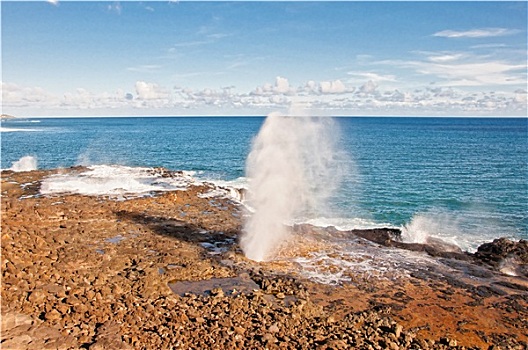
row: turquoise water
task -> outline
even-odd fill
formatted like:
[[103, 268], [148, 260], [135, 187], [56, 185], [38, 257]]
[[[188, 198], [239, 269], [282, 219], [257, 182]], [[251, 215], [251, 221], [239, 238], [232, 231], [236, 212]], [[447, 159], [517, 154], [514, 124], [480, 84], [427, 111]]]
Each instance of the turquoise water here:
[[[462, 247], [471, 249], [481, 242], [500, 236], [528, 238], [528, 119], [472, 118], [336, 118], [341, 133], [336, 133], [341, 148], [349, 155], [349, 172], [340, 190], [333, 199], [336, 209], [335, 215], [327, 218], [314, 218], [314, 223], [336, 225], [343, 228], [385, 225], [405, 228], [416, 233], [421, 231], [451, 239]], [[241, 117], [205, 118], [71, 118], [12, 120], [2, 121], [1, 146], [1, 168], [6, 169], [25, 155], [37, 158], [39, 168], [50, 168], [100, 164], [136, 167], [165, 167], [169, 169], [195, 171], [196, 177], [209, 180], [244, 181], [245, 161], [253, 140], [265, 118], [245, 118]]]

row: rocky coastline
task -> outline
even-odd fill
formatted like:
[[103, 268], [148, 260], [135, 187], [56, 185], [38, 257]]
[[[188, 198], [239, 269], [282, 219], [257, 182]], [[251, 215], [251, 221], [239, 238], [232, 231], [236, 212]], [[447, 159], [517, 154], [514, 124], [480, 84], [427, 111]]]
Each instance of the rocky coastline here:
[[[212, 185], [200, 184], [186, 190], [158, 193], [146, 197], [117, 200], [104, 196], [69, 194], [46, 196], [39, 194], [42, 178], [60, 172], [79, 172], [79, 168], [23, 172], [3, 171], [1, 192], [2, 236], [1, 349], [487, 349], [527, 349], [528, 342], [528, 242], [501, 239], [482, 245], [474, 255], [433, 240], [424, 244], [403, 243], [396, 229], [341, 231], [304, 225], [293, 226], [295, 251], [286, 249], [286, 254], [306, 256], [320, 248], [318, 241], [309, 237], [343, 237], [369, 252], [407, 252], [425, 262], [411, 267], [395, 266], [393, 275], [349, 271], [347, 283], [323, 284], [307, 277], [298, 262], [287, 258], [258, 264], [244, 257], [237, 243], [244, 208], [228, 198], [208, 196]], [[166, 176], [178, 176], [167, 171]]]

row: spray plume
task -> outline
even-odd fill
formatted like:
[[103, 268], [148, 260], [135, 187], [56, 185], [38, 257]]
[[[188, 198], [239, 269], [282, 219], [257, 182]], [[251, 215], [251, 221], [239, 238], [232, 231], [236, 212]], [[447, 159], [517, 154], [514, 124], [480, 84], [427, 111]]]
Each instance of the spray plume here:
[[32, 156], [24, 156], [17, 161], [13, 163], [11, 168], [8, 170], [11, 170], [17, 172], [22, 172], [36, 170], [37, 168], [37, 158]]
[[338, 187], [343, 173], [343, 155], [338, 149], [339, 134], [333, 120], [328, 117], [291, 117], [272, 114], [267, 117], [253, 143], [246, 165], [246, 174], [249, 180], [247, 203], [252, 210], [244, 225], [244, 231], [240, 242], [245, 255], [252, 260], [261, 261], [270, 259], [277, 248], [288, 236], [289, 231], [286, 225], [299, 217], [312, 218], [329, 211], [328, 199]]

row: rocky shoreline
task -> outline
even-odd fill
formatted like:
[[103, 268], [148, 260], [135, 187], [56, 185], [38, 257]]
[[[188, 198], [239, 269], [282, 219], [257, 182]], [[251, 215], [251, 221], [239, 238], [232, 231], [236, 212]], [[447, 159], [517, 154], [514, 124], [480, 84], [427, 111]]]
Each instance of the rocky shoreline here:
[[[245, 259], [237, 244], [244, 209], [227, 198], [206, 196], [212, 189], [206, 184], [191, 186], [186, 190], [160, 193], [153, 196], [118, 201], [108, 197], [67, 194], [50, 196], [40, 196], [40, 184], [43, 178], [60, 171], [2, 172], [2, 326], [1, 349], [352, 349], [526, 349], [528, 345], [528, 249], [526, 241], [514, 242], [503, 239], [481, 246], [475, 254], [464, 253], [435, 242], [419, 245], [402, 243], [396, 231], [388, 229], [340, 232], [332, 228], [323, 229], [302, 225], [295, 227], [295, 250], [287, 250], [284, 254], [306, 256], [321, 249], [316, 238], [322, 236], [343, 237], [372, 254], [408, 252], [425, 263], [393, 267], [394, 274], [374, 275], [370, 272], [347, 271], [347, 283], [322, 284], [308, 277], [298, 261], [287, 259], [258, 263]], [[73, 168], [61, 171], [75, 172], [81, 169]]]

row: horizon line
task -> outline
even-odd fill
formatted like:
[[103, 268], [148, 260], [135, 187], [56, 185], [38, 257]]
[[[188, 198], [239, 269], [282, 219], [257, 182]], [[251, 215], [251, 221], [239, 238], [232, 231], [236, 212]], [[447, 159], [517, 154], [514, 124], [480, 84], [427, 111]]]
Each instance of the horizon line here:
[[[87, 118], [265, 118], [269, 115], [213, 115], [201, 114], [199, 115], [95, 115], [73, 116], [58, 116], [54, 115], [40, 116], [13, 116], [13, 118], [3, 118], [0, 120], [5, 121], [17, 119], [64, 119]], [[304, 117], [327, 118], [463, 118], [498, 119], [502, 118], [509, 119], [528, 119], [528, 115], [495, 116], [491, 115], [282, 115], [288, 117], [302, 118]]]

